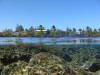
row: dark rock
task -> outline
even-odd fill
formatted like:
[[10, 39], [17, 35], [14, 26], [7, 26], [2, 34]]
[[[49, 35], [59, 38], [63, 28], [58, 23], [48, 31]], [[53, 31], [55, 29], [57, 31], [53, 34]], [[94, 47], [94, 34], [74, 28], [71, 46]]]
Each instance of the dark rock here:
[[63, 58], [65, 61], [71, 62], [72, 60], [72, 59], [69, 55], [65, 54]]
[[20, 60], [22, 61], [29, 62], [29, 61], [31, 57], [31, 55], [26, 55], [28, 54], [24, 55], [19, 55], [21, 56], [14, 55], [10, 56], [12, 55], [7, 55], [7, 54], [3, 56], [4, 57], [0, 59], [1, 63], [4, 65], [8, 65], [14, 62], [16, 62]]
[[80, 53], [79, 51], [73, 48], [69, 48], [68, 51], [69, 54], [73, 54]]
[[94, 72], [98, 71], [99, 69], [100, 71], [100, 63], [94, 63], [89, 67], [89, 71]]
[[83, 57], [82, 60], [82, 62], [84, 62], [88, 61], [88, 57]]
[[95, 57], [96, 59], [100, 59], [100, 55], [96, 55]]
[[62, 51], [65, 52], [66, 52], [66, 48], [63, 48]]

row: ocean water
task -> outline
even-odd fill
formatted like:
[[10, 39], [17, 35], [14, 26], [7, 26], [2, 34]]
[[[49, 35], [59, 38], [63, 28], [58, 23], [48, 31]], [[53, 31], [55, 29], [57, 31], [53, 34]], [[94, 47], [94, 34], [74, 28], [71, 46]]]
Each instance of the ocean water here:
[[42, 43], [50, 45], [54, 44], [63, 45], [85, 45], [83, 44], [88, 45], [99, 45], [100, 43], [100, 37], [73, 37], [75, 38], [71, 37], [0, 37], [0, 45], [11, 44], [16, 44], [17, 41], [20, 41], [24, 43], [35, 43], [33, 44], [38, 43]]
[[[21, 38], [13, 37], [4, 37], [6, 38], [0, 37], [0, 71], [2, 74], [0, 75], [26, 75], [24, 74], [31, 75], [54, 75], [52, 74], [56, 73], [56, 75], [100, 75], [100, 38], [98, 37], [92, 38], [91, 36], [90, 38], [86, 37], [76, 37], [74, 38], [70, 37], [52, 38], [46, 38], [26, 37]], [[16, 44], [16, 41], [20, 43]], [[17, 71], [18, 73], [18, 74], [16, 73]], [[31, 68], [30, 66], [31, 64]], [[28, 66], [28, 70], [27, 68]], [[24, 69], [24, 73], [23, 71]], [[93, 65], [94, 64], [96, 65]], [[51, 71], [52, 70], [54, 71]]]

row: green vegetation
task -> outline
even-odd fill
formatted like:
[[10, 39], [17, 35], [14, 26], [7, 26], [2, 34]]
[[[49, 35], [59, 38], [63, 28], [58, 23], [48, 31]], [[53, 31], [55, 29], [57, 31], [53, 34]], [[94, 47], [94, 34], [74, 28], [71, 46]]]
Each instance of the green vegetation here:
[[53, 25], [50, 31], [50, 35], [52, 36], [56, 34], [56, 27]]
[[40, 25], [36, 28], [35, 28], [32, 26], [28, 28], [25, 29], [22, 25], [17, 25], [16, 30], [14, 31], [10, 29], [5, 29], [4, 31], [0, 32], [0, 36], [6, 37], [7, 36], [16, 36], [14, 37], [18, 36], [29, 37], [27, 36], [34, 37], [38, 36], [41, 37], [39, 36], [48, 37], [54, 37], [69, 36], [76, 36], [91, 37], [95, 37], [100, 36], [100, 29], [93, 29], [88, 26], [84, 29], [78, 28], [80, 29], [72, 28], [66, 28], [66, 31], [59, 29], [57, 29], [55, 25], [51, 25], [53, 26], [49, 29], [45, 29], [47, 28], [43, 27], [43, 25]]
[[12, 36], [13, 32], [11, 29], [7, 29], [3, 31], [2, 36]]

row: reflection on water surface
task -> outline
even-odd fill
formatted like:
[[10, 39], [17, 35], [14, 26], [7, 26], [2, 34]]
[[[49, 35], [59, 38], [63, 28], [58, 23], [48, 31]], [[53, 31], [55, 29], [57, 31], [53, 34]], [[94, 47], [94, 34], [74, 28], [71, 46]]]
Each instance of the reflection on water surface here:
[[41, 38], [37, 37], [0, 37], [0, 43], [1, 45], [6, 44], [16, 44], [17, 41], [20, 41], [24, 43], [40, 43], [49, 44], [47, 45], [52, 44], [63, 45], [64, 44], [69, 45], [74, 44], [72, 45], [83, 44], [87, 44], [85, 45], [90, 44], [100, 44], [100, 37], [61, 37], [57, 38], [56, 36], [56, 38], [52, 37], [39, 37]]

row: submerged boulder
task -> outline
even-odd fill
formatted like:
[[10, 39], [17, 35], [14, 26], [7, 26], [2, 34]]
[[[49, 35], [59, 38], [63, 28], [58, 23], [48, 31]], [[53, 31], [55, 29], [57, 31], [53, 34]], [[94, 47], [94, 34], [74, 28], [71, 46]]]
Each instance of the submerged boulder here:
[[3, 74], [1, 75], [23, 75], [23, 71], [25, 70], [25, 67], [29, 64], [23, 61], [17, 61], [19, 62], [15, 62], [9, 65], [5, 66], [4, 67], [1, 73]]
[[2, 75], [89, 75], [88, 73], [82, 70], [78, 67], [72, 65], [70, 61], [70, 63], [62, 58], [53, 54], [46, 52], [41, 52], [37, 54], [36, 54], [33, 56], [31, 58], [29, 62], [24, 61], [20, 60], [16, 62], [14, 62], [4, 67], [3, 72], [2, 70]]
[[100, 55], [99, 54], [95, 56], [96, 59], [100, 59]]
[[[6, 66], [4, 71], [2, 71], [2, 74], [4, 75], [8, 74], [6, 75], [16, 75], [14, 74], [19, 75], [73, 75], [73, 73], [69, 67], [66, 65], [68, 65], [64, 59], [59, 57], [47, 52], [41, 52], [35, 55], [30, 59], [29, 63], [28, 63], [24, 61], [20, 61], [9, 64], [11, 65]], [[7, 71], [7, 73], [4, 72]]]
[[29, 72], [29, 75], [68, 75], [70, 72], [70, 70], [66, 65], [65, 61], [61, 58], [52, 54], [46, 52], [42, 52], [38, 54], [37, 54], [31, 58], [28, 67], [27, 65], [27, 70], [29, 70], [28, 74]]
[[89, 67], [89, 71], [94, 72], [99, 71], [100, 69], [100, 63], [94, 63]]
[[72, 60], [72, 59], [69, 55], [65, 54], [64, 53], [63, 59], [65, 59], [65, 61], [71, 62]]

